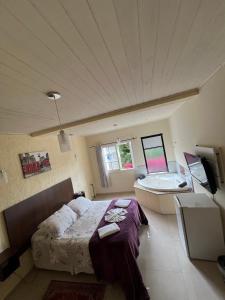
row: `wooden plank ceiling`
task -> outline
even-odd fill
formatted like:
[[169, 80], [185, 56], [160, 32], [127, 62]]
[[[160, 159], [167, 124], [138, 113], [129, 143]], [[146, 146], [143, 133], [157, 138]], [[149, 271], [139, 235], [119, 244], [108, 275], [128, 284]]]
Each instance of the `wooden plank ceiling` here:
[[225, 60], [225, 1], [219, 0], [92, 0], [0, 0], [0, 132], [28, 133], [56, 126], [57, 122], [54, 104], [47, 100], [45, 93], [50, 90], [58, 90], [63, 96], [58, 104], [63, 124], [112, 111], [201, 86], [207, 79]]

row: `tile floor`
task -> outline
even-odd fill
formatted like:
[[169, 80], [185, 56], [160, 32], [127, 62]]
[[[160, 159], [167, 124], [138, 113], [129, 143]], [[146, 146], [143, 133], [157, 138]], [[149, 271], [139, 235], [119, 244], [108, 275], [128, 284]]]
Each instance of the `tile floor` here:
[[[143, 226], [140, 233], [141, 244], [140, 247], [140, 254], [138, 258], [138, 263], [143, 276], [144, 281], [149, 290], [151, 296], [151, 300], [225, 300], [225, 285], [215, 263], [203, 261], [191, 261], [186, 257], [180, 244], [176, 219], [175, 215], [159, 215], [147, 209], [144, 209], [149, 221], [149, 226]], [[95, 281], [95, 277], [91, 275], [83, 275], [72, 276], [64, 272], [49, 271], [33, 269], [7, 298], [7, 300], [16, 300], [21, 299], [26, 300], [30, 299], [35, 300], [41, 299], [46, 290], [49, 283], [52, 279], [72, 281]], [[123, 293], [118, 285], [109, 285], [106, 291], [105, 300], [124, 300]], [[117, 197], [118, 195], [101, 195], [97, 197], [98, 200]], [[127, 196], [131, 194], [123, 194], [122, 196]]]

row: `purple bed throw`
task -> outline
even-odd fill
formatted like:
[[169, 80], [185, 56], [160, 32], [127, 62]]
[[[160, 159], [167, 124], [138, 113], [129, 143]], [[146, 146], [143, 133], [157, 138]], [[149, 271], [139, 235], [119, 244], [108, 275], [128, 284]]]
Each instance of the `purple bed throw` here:
[[[147, 225], [148, 221], [144, 213], [136, 200], [131, 199], [131, 202], [127, 209], [126, 219], [121, 222], [117, 223], [121, 231], [100, 240], [97, 229], [108, 224], [103, 217], [92, 237], [89, 243], [89, 248], [93, 266], [96, 275], [99, 280], [104, 280], [111, 283], [116, 281], [120, 283], [125, 293], [127, 300], [146, 300], [150, 298], [143, 282], [142, 278], [136, 259], [139, 253], [139, 234], [138, 234], [141, 224]], [[115, 206], [116, 200], [113, 200], [108, 207], [107, 211]]]

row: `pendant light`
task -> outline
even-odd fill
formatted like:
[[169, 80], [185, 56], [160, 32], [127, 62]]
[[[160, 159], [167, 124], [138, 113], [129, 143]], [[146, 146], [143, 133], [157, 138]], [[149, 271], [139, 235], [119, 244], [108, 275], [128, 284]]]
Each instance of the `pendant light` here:
[[47, 93], [48, 98], [53, 101], [54, 101], [57, 115], [59, 124], [60, 131], [58, 135], [58, 140], [61, 152], [66, 152], [71, 150], [71, 147], [69, 137], [67, 133], [62, 129], [62, 125], [58, 109], [57, 100], [59, 100], [61, 98], [61, 94], [57, 92], [51, 91]]

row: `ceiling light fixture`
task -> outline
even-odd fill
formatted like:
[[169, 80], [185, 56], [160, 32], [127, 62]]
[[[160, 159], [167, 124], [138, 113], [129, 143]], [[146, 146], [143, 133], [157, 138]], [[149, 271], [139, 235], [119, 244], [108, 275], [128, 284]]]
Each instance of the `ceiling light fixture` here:
[[61, 94], [57, 92], [51, 91], [46, 94], [49, 100], [54, 101], [57, 115], [59, 124], [60, 131], [58, 135], [58, 140], [61, 152], [66, 152], [71, 150], [71, 147], [69, 137], [62, 128], [62, 125], [60, 117], [58, 108], [57, 101], [58, 100], [61, 98]]

